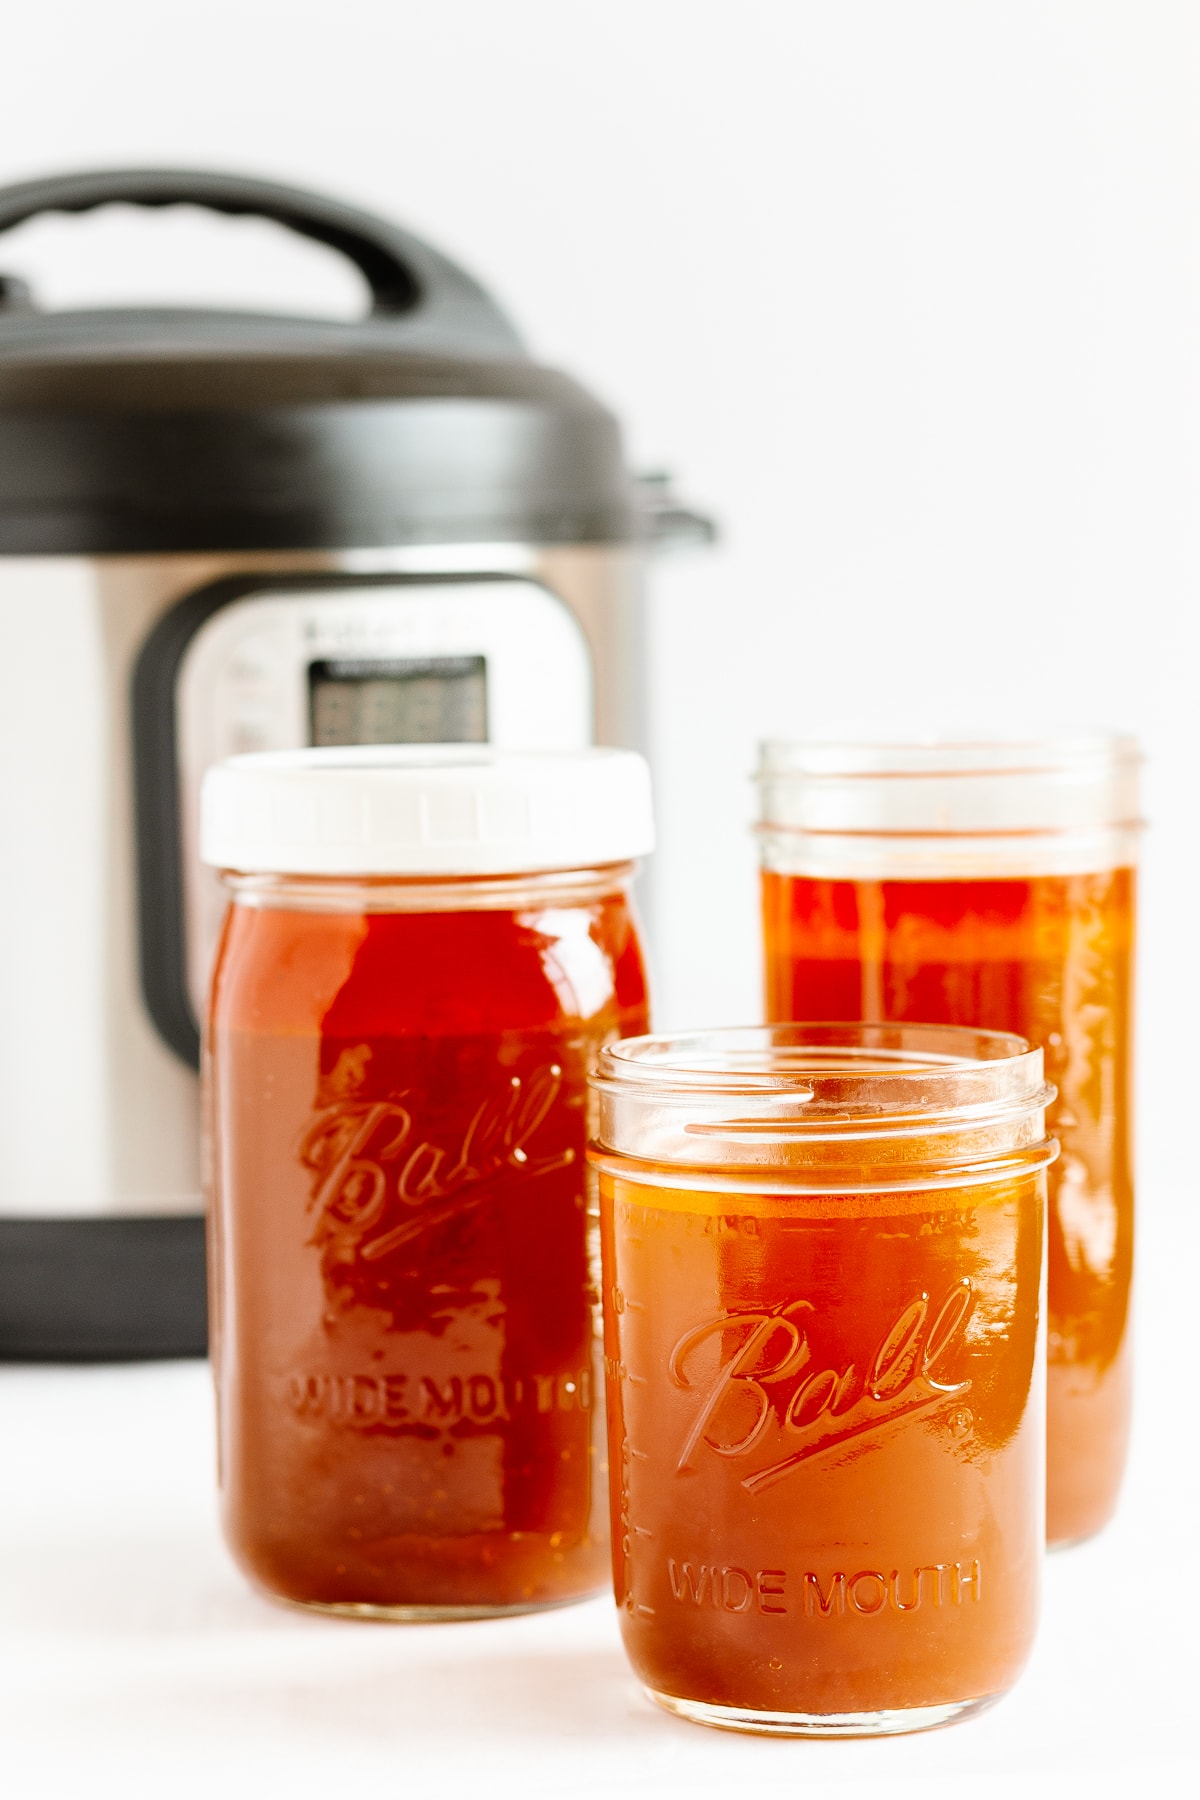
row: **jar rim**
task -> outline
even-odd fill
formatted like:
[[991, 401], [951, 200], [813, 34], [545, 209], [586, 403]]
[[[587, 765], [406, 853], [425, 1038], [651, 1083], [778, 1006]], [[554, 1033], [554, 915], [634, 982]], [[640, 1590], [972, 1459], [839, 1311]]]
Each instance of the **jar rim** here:
[[333, 913], [373, 914], [478, 911], [521, 911], [589, 904], [605, 896], [628, 889], [638, 870], [634, 859], [575, 869], [526, 870], [489, 874], [445, 875], [318, 874], [222, 869], [215, 871], [234, 905], [249, 908], [314, 914]]
[[1134, 735], [1106, 728], [1081, 727], [1024, 734], [935, 732], [912, 738], [812, 739], [770, 738], [760, 743], [758, 781], [789, 775], [876, 779], [894, 778], [1071, 775], [1139, 768], [1145, 757]]
[[[963, 1078], [974, 1074], [979, 1093], [1010, 1094], [1031, 1100], [1043, 1090], [1042, 1053], [1017, 1034], [954, 1025], [858, 1021], [796, 1021], [779, 1024], [725, 1027], [674, 1034], [650, 1034], [616, 1041], [601, 1050], [594, 1086], [741, 1096], [804, 1097], [810, 1111], [824, 1109], [882, 1111], [890, 1098], [907, 1112], [922, 1094], [935, 1107], [938, 1087], [951, 1080], [960, 1091]], [[855, 1084], [862, 1084], [862, 1100], [853, 1099]]]
[[882, 1158], [893, 1166], [884, 1184], [922, 1185], [932, 1176], [961, 1182], [966, 1170], [1043, 1166], [1058, 1149], [1044, 1134], [1044, 1110], [1056, 1093], [1044, 1077], [1043, 1052], [1015, 1034], [948, 1025], [822, 1020], [623, 1039], [603, 1048], [591, 1083], [601, 1102], [592, 1158], [602, 1163], [608, 1152], [670, 1167], [775, 1165], [778, 1173], [814, 1158], [843, 1164], [835, 1183], [858, 1182], [864, 1165]]
[[863, 878], [928, 874], [1049, 873], [1110, 868], [1134, 861], [1141, 822], [1140, 777], [1143, 758], [1136, 738], [1119, 732], [1086, 729], [1033, 736], [931, 735], [908, 741], [767, 741], [761, 745], [757, 772], [758, 826], [765, 865], [781, 872], [837, 876], [839, 868]]

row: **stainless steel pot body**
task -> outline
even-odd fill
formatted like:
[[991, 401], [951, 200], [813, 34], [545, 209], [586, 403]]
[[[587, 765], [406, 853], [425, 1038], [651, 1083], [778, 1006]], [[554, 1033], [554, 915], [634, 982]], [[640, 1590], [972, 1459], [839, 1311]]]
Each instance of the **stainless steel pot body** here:
[[[332, 648], [395, 670], [398, 651], [463, 657], [475, 642], [490, 666], [486, 735], [492, 740], [566, 745], [591, 741], [645, 746], [639, 552], [633, 545], [456, 544], [355, 551], [0, 558], [0, 609], [8, 647], [0, 666], [0, 821], [9, 876], [0, 899], [0, 986], [8, 1019], [0, 1040], [0, 1249], [8, 1248], [9, 1285], [0, 1270], [0, 1354], [54, 1354], [55, 1323], [49, 1316], [64, 1257], [79, 1259], [80, 1280], [103, 1284], [106, 1262], [127, 1289], [132, 1258], [157, 1267], [163, 1344], [201, 1350], [204, 1327], [195, 1277], [202, 1228], [198, 1091], [194, 1035], [216, 920], [216, 887], [195, 856], [196, 792], [206, 759], [234, 750], [312, 741], [312, 710], [303, 703], [265, 705], [254, 645], [286, 638], [309, 669]], [[142, 1316], [123, 1353], [118, 1333], [107, 1353], [137, 1355], [154, 1322]], [[174, 655], [148, 663], [148, 649], [178, 622]], [[412, 643], [413, 618], [425, 620], [420, 644]]]
[[347, 257], [365, 282], [369, 310], [349, 321], [156, 306], [43, 312], [23, 282], [0, 276], [0, 821], [8, 857], [0, 914], [0, 1357], [102, 1358], [202, 1352], [205, 1338], [197, 1074], [208, 967], [223, 905], [217, 883], [196, 859], [197, 792], [206, 765], [228, 753], [320, 743], [461, 740], [547, 748], [598, 742], [643, 747], [644, 715], [638, 576], [643, 545], [706, 538], [707, 523], [677, 506], [663, 480], [632, 481], [614, 416], [568, 376], [530, 360], [512, 323], [470, 274], [401, 227], [325, 196], [222, 171], [87, 170], [0, 189], [0, 237], [41, 213], [184, 204], [268, 219]]

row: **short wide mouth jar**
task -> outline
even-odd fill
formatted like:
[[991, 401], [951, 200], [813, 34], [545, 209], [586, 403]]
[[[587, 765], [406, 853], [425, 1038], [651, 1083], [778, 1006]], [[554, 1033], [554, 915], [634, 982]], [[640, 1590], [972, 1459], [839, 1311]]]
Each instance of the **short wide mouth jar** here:
[[606, 1047], [592, 1081], [599, 1109], [590, 1158], [599, 1180], [616, 1594], [628, 1653], [648, 1692], [670, 1710], [704, 1723], [776, 1734], [865, 1735], [937, 1725], [999, 1697], [1014, 1681], [1033, 1641], [1044, 1521], [1044, 1330], [1042, 1288], [1045, 1171], [1057, 1148], [1045, 1135], [1042, 1054], [1011, 1034], [921, 1025], [792, 1024], [627, 1040]]

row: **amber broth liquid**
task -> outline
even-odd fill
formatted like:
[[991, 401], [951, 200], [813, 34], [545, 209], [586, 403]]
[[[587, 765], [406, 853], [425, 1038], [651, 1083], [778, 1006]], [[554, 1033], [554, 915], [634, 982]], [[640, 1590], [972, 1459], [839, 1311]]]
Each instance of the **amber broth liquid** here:
[[1115, 1507], [1126, 1455], [1131, 1397], [1129, 1302], [1133, 1254], [1133, 1197], [1131, 1139], [1132, 961], [1135, 873], [1125, 868], [1100, 873], [992, 880], [834, 881], [764, 872], [762, 882], [768, 1020], [882, 1020], [956, 1024], [1016, 1032], [1044, 1050], [1047, 1077], [1059, 1090], [1046, 1122], [1061, 1144], [1061, 1157], [1049, 1171], [1048, 1284], [1048, 1538], [1065, 1543], [1098, 1531]]
[[612, 1173], [600, 1173], [615, 1583], [627, 1653], [652, 1692], [708, 1705], [779, 1714], [862, 1714], [978, 1699], [1006, 1690], [1024, 1662], [1034, 1631], [1043, 1527], [1040, 1285], [1044, 1179], [1041, 1172], [973, 1188], [824, 1195], [684, 1191]]
[[517, 1608], [577, 1598], [604, 1583], [608, 1555], [594, 1317], [595, 1290], [585, 1203], [586, 1073], [602, 1040], [646, 1028], [642, 960], [623, 896], [565, 910], [347, 914], [233, 906], [219, 955], [208, 1054], [213, 1183], [212, 1283], [224, 1517], [228, 1539], [243, 1568], [272, 1594], [306, 1604], [355, 1608]]

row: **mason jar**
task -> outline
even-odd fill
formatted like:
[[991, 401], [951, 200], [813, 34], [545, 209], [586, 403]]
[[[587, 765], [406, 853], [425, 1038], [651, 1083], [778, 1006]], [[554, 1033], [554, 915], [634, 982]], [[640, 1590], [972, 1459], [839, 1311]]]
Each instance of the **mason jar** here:
[[605, 1462], [598, 1421], [598, 1305], [585, 1192], [587, 1076], [603, 1043], [646, 1026], [646, 981], [630, 890], [635, 858], [652, 847], [648, 770], [637, 755], [615, 751], [520, 755], [468, 747], [366, 748], [242, 756], [215, 767], [202, 790], [202, 856], [223, 872], [230, 902], [214, 970], [204, 1056], [211, 1235], [212, 1355], [217, 1389], [223, 1522], [240, 1567], [271, 1596], [328, 1611], [390, 1618], [448, 1618], [523, 1611], [582, 1598], [607, 1580]]
[[766, 1014], [771, 1021], [797, 1018], [941, 1022], [1012, 1031], [1041, 1047], [1058, 1096], [1049, 1117], [1063, 1151], [1049, 1177], [1048, 1534], [1055, 1545], [1090, 1536], [1106, 1522], [1116, 1506], [1126, 1457], [1132, 1407], [1130, 1298], [1134, 1243], [1133, 1102], [1133, 988], [1140, 755], [1133, 739], [1099, 731], [1036, 739], [892, 744], [769, 743], [763, 747], [759, 773]]
[[936, 1026], [808, 1024], [634, 1039], [606, 1047], [593, 1080], [600, 1111], [590, 1154], [600, 1190], [615, 1589], [626, 1648], [639, 1680], [666, 1709], [700, 1723], [780, 1735], [865, 1735], [933, 1727], [996, 1700], [1016, 1679], [1034, 1637], [1044, 1525], [1044, 1316], [1042, 1292], [1045, 1171], [1056, 1150], [1045, 1134], [1042, 1053], [1015, 1036]]

